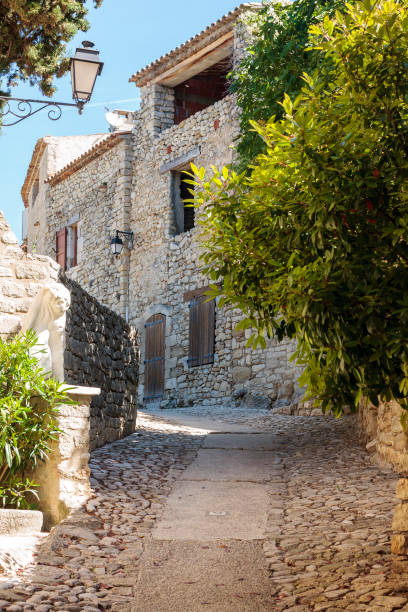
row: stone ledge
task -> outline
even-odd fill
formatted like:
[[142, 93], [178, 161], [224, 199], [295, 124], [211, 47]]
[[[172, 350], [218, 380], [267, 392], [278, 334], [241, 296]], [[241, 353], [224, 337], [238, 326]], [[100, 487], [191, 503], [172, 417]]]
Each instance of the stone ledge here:
[[0, 534], [30, 534], [42, 531], [41, 530], [43, 525], [43, 516], [42, 512], [33, 510], [1, 509], [0, 510]]
[[97, 387], [76, 386], [72, 386], [65, 383], [62, 388], [65, 391], [70, 395], [83, 396], [97, 396], [101, 394], [101, 389]]

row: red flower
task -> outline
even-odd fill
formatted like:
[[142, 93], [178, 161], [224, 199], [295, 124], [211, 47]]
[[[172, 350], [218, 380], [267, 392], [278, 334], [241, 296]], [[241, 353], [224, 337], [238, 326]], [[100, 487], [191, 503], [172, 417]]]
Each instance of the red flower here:
[[374, 206], [372, 201], [368, 199], [366, 201], [366, 206], [369, 211], [373, 211]]
[[368, 222], [374, 225], [376, 222], [376, 220], [372, 218], [370, 218], [369, 217]]
[[379, 168], [374, 168], [373, 171], [373, 175], [377, 180], [380, 176], [380, 173], [378, 169]]
[[340, 215], [344, 225], [348, 228], [349, 228], [349, 225], [348, 224], [346, 215], [343, 213]]

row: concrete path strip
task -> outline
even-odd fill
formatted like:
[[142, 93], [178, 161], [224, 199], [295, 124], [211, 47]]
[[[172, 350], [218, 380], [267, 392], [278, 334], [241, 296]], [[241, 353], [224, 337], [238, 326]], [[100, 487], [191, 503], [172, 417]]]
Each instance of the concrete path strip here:
[[267, 451], [212, 449], [201, 449], [198, 454], [197, 457], [181, 476], [181, 480], [202, 480], [244, 482], [260, 482], [269, 481], [275, 470], [280, 470], [281, 459], [277, 458], [272, 452]]
[[220, 541], [216, 543], [178, 542], [149, 542], [143, 557], [136, 587], [136, 602], [131, 612], [195, 612], [199, 611], [220, 612], [232, 611], [237, 612], [270, 612], [276, 608], [274, 592], [268, 573], [261, 542]]
[[156, 523], [141, 560], [141, 566], [136, 589], [137, 601], [133, 612], [193, 612], [204, 609], [212, 612], [274, 610], [274, 593], [267, 570], [262, 544], [267, 535], [271, 482], [283, 469], [281, 461], [274, 453], [270, 434], [256, 434], [244, 432], [229, 433], [216, 433], [208, 435], [192, 464], [183, 472], [170, 493], [162, 517]]
[[163, 516], [157, 523], [152, 532], [154, 540], [182, 540], [211, 541], [219, 539], [234, 539], [245, 540], [264, 539], [265, 535], [269, 498], [266, 485], [254, 483], [220, 482], [208, 481], [193, 482], [189, 481], [178, 481], [168, 499]]

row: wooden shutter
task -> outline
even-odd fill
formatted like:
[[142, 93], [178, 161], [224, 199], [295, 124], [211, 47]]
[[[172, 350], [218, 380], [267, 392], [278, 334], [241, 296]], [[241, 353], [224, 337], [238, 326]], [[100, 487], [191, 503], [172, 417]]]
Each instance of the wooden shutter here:
[[73, 251], [73, 257], [72, 266], [76, 266], [78, 261], [78, 229], [77, 225], [73, 225], [72, 228]]
[[189, 308], [190, 312], [189, 317], [189, 357], [188, 362], [191, 367], [199, 366], [212, 363], [214, 362], [215, 334], [215, 300], [207, 301], [208, 297], [204, 295], [200, 295], [190, 301]]
[[61, 266], [63, 270], [66, 270], [67, 258], [67, 228], [64, 228], [56, 233], [56, 260]]
[[144, 400], [151, 401], [159, 399], [163, 396], [165, 383], [165, 333], [166, 317], [160, 313], [149, 318], [145, 325], [145, 358], [144, 362], [145, 366], [145, 395]]

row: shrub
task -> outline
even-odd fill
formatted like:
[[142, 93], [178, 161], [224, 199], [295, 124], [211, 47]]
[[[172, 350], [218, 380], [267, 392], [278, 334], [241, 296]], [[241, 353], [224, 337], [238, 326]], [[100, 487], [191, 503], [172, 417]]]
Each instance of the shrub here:
[[224, 284], [220, 291], [226, 300], [242, 309], [247, 315], [241, 326], [256, 329], [252, 341], [264, 343], [264, 333], [296, 338], [299, 346], [296, 356], [305, 369], [301, 381], [322, 406], [340, 415], [344, 405], [356, 406], [364, 395], [377, 405], [379, 398], [386, 401], [394, 399], [406, 405], [408, 397], [408, 13], [406, 0], [362, 1], [348, 7], [346, 13], [311, 27], [313, 45], [324, 53], [331, 78], [321, 81], [318, 75], [304, 75], [305, 84], [301, 94], [294, 102], [287, 95], [283, 102], [284, 118], [278, 122], [272, 117], [266, 126], [254, 125], [267, 145], [267, 151], [257, 159], [250, 178], [225, 171], [206, 181], [201, 170], [195, 178], [202, 188], [197, 204], [204, 204], [205, 249], [204, 262], [214, 281], [223, 278]]
[[57, 424], [58, 408], [60, 404], [72, 403], [60, 383], [53, 379], [45, 377], [46, 373], [38, 366], [38, 360], [30, 354], [36, 345], [37, 339], [35, 333], [29, 330], [25, 335], [15, 337], [9, 341], [0, 341], [0, 502], [3, 507], [16, 508], [31, 508], [29, 500], [32, 495], [36, 495], [36, 483], [26, 476], [36, 465], [38, 461], [46, 461], [52, 441], [56, 439], [60, 431]]
[[322, 50], [307, 51], [309, 40], [309, 26], [322, 20], [325, 15], [333, 16], [336, 8], [343, 9], [345, 5], [344, 0], [296, 0], [289, 2], [282, 2], [273, 1], [266, 3], [264, 8], [248, 17], [249, 25], [253, 32], [254, 40], [246, 57], [232, 74], [232, 89], [237, 95], [238, 104], [241, 110], [240, 117], [240, 131], [237, 147], [239, 155], [239, 166], [243, 171], [262, 152], [266, 149], [264, 141], [251, 128], [251, 120], [266, 121], [274, 114], [279, 120], [284, 113], [280, 103], [285, 93], [294, 99], [300, 92], [303, 85], [302, 72], [313, 72], [322, 62]]

